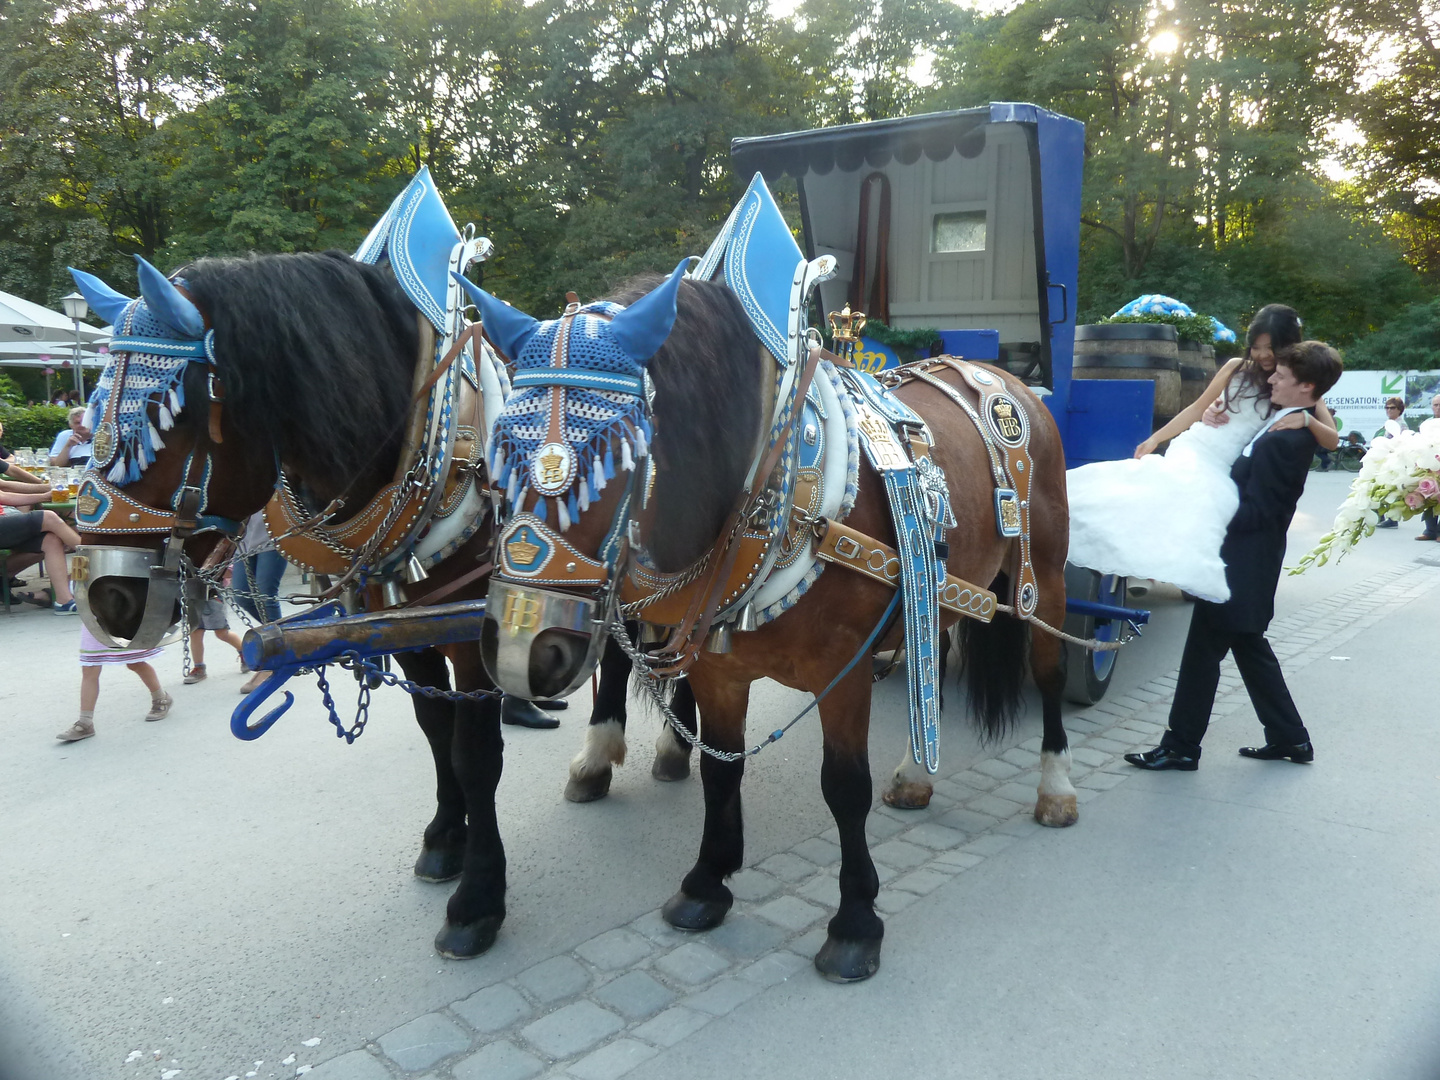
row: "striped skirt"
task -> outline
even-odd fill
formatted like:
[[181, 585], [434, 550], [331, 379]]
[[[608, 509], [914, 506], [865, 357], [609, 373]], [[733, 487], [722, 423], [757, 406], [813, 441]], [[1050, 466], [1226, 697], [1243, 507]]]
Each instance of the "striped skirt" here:
[[137, 663], [160, 655], [162, 650], [158, 647], [146, 650], [116, 649], [108, 648], [98, 641], [82, 623], [80, 629], [81, 637], [79, 659], [82, 667]]

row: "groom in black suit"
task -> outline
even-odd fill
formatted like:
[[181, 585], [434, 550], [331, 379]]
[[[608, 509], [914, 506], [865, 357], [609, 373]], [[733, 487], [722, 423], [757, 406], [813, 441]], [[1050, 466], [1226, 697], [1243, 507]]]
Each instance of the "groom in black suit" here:
[[[1221, 552], [1231, 596], [1224, 604], [1196, 601], [1184, 650], [1168, 728], [1159, 746], [1147, 752], [1126, 754], [1125, 761], [1145, 770], [1196, 770], [1217, 688], [1221, 661], [1231, 651], [1266, 735], [1265, 746], [1240, 748], [1240, 755], [1266, 760], [1286, 759], [1303, 764], [1314, 759], [1309, 735], [1291, 697], [1275, 655], [1264, 633], [1274, 614], [1274, 598], [1283, 565], [1287, 533], [1317, 444], [1310, 431], [1313, 407], [1336, 383], [1343, 367], [1335, 351], [1321, 342], [1305, 341], [1279, 352], [1269, 383], [1275, 414], [1233, 465], [1231, 475], [1240, 490], [1240, 506], [1229, 524]], [[1302, 409], [1306, 426], [1288, 430], [1268, 430], [1282, 416]]]

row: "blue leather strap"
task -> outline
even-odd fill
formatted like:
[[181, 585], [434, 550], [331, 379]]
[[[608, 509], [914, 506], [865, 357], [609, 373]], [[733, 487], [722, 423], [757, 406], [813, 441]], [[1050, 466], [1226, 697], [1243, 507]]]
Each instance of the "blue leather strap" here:
[[617, 392], [640, 396], [644, 394], [644, 383], [641, 377], [608, 372], [552, 368], [521, 371], [512, 378], [512, 385], [516, 390], [532, 386], [556, 386]]
[[182, 342], [168, 340], [122, 336], [113, 337], [108, 346], [111, 353], [129, 352], [133, 353], [202, 359], [206, 359], [206, 342], [202, 340]]

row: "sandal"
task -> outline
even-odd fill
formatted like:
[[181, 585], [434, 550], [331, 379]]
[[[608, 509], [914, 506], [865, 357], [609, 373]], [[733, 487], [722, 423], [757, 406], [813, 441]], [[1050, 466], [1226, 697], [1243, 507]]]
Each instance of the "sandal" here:
[[57, 734], [56, 738], [63, 742], [75, 742], [92, 737], [95, 733], [94, 725], [92, 720], [78, 720], [65, 730]]
[[184, 676], [183, 681], [183, 685], [193, 685], [207, 678], [206, 665], [202, 663], [193, 666], [190, 673]]
[[28, 593], [21, 593], [17, 592], [12, 594], [12, 599], [17, 600], [23, 603], [34, 605], [43, 608], [49, 608], [53, 606], [53, 602], [47, 594], [30, 592]]
[[152, 699], [152, 707], [144, 718], [147, 721], [157, 721], [165, 718], [173, 704], [173, 699], [168, 693], [163, 695], [158, 699]]

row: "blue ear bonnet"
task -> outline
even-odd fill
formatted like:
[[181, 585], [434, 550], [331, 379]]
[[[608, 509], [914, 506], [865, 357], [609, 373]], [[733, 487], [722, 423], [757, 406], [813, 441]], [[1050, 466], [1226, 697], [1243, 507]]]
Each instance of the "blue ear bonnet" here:
[[[190, 363], [207, 357], [203, 325], [198, 310], [150, 265], [139, 258], [143, 297], [129, 300], [92, 275], [71, 270], [75, 283], [97, 314], [114, 322], [115, 330], [109, 360], [89, 398], [86, 423], [94, 432], [115, 393], [119, 395], [114, 412], [114, 430], [109, 457], [92, 459], [92, 468], [104, 472], [111, 482], [122, 486], [137, 481], [164, 444], [161, 433], [173, 427], [175, 415], [184, 408], [184, 374]], [[116, 386], [122, 355], [126, 360], [121, 386]], [[155, 405], [155, 421], [150, 418], [150, 406]]]
[[[565, 364], [567, 368], [639, 376], [643, 374], [646, 364], [633, 358], [612, 333], [612, 318], [627, 309], [607, 300], [586, 305], [574, 318], [566, 351]], [[552, 360], [556, 337], [562, 320], [551, 320], [543, 323], [527, 338], [518, 357], [514, 358], [516, 372], [549, 368]]]
[[[492, 478], [513, 506], [534, 486], [545, 496], [536, 503], [535, 514], [547, 521], [547, 504], [553, 502], [556, 521], [563, 532], [620, 471], [632, 471], [647, 454], [651, 433], [644, 369], [670, 333], [677, 315], [676, 296], [688, 259], [661, 285], [628, 306], [602, 301], [585, 306], [572, 316], [561, 369], [552, 366], [557, 339], [565, 319], [540, 323], [516, 309], [509, 308], [461, 277], [460, 281], [479, 306], [486, 332], [515, 365], [512, 393], [495, 425], [487, 452]], [[559, 488], [537, 482], [534, 458], [550, 437], [553, 417], [564, 446], [558, 453], [567, 461], [567, 478]]]

